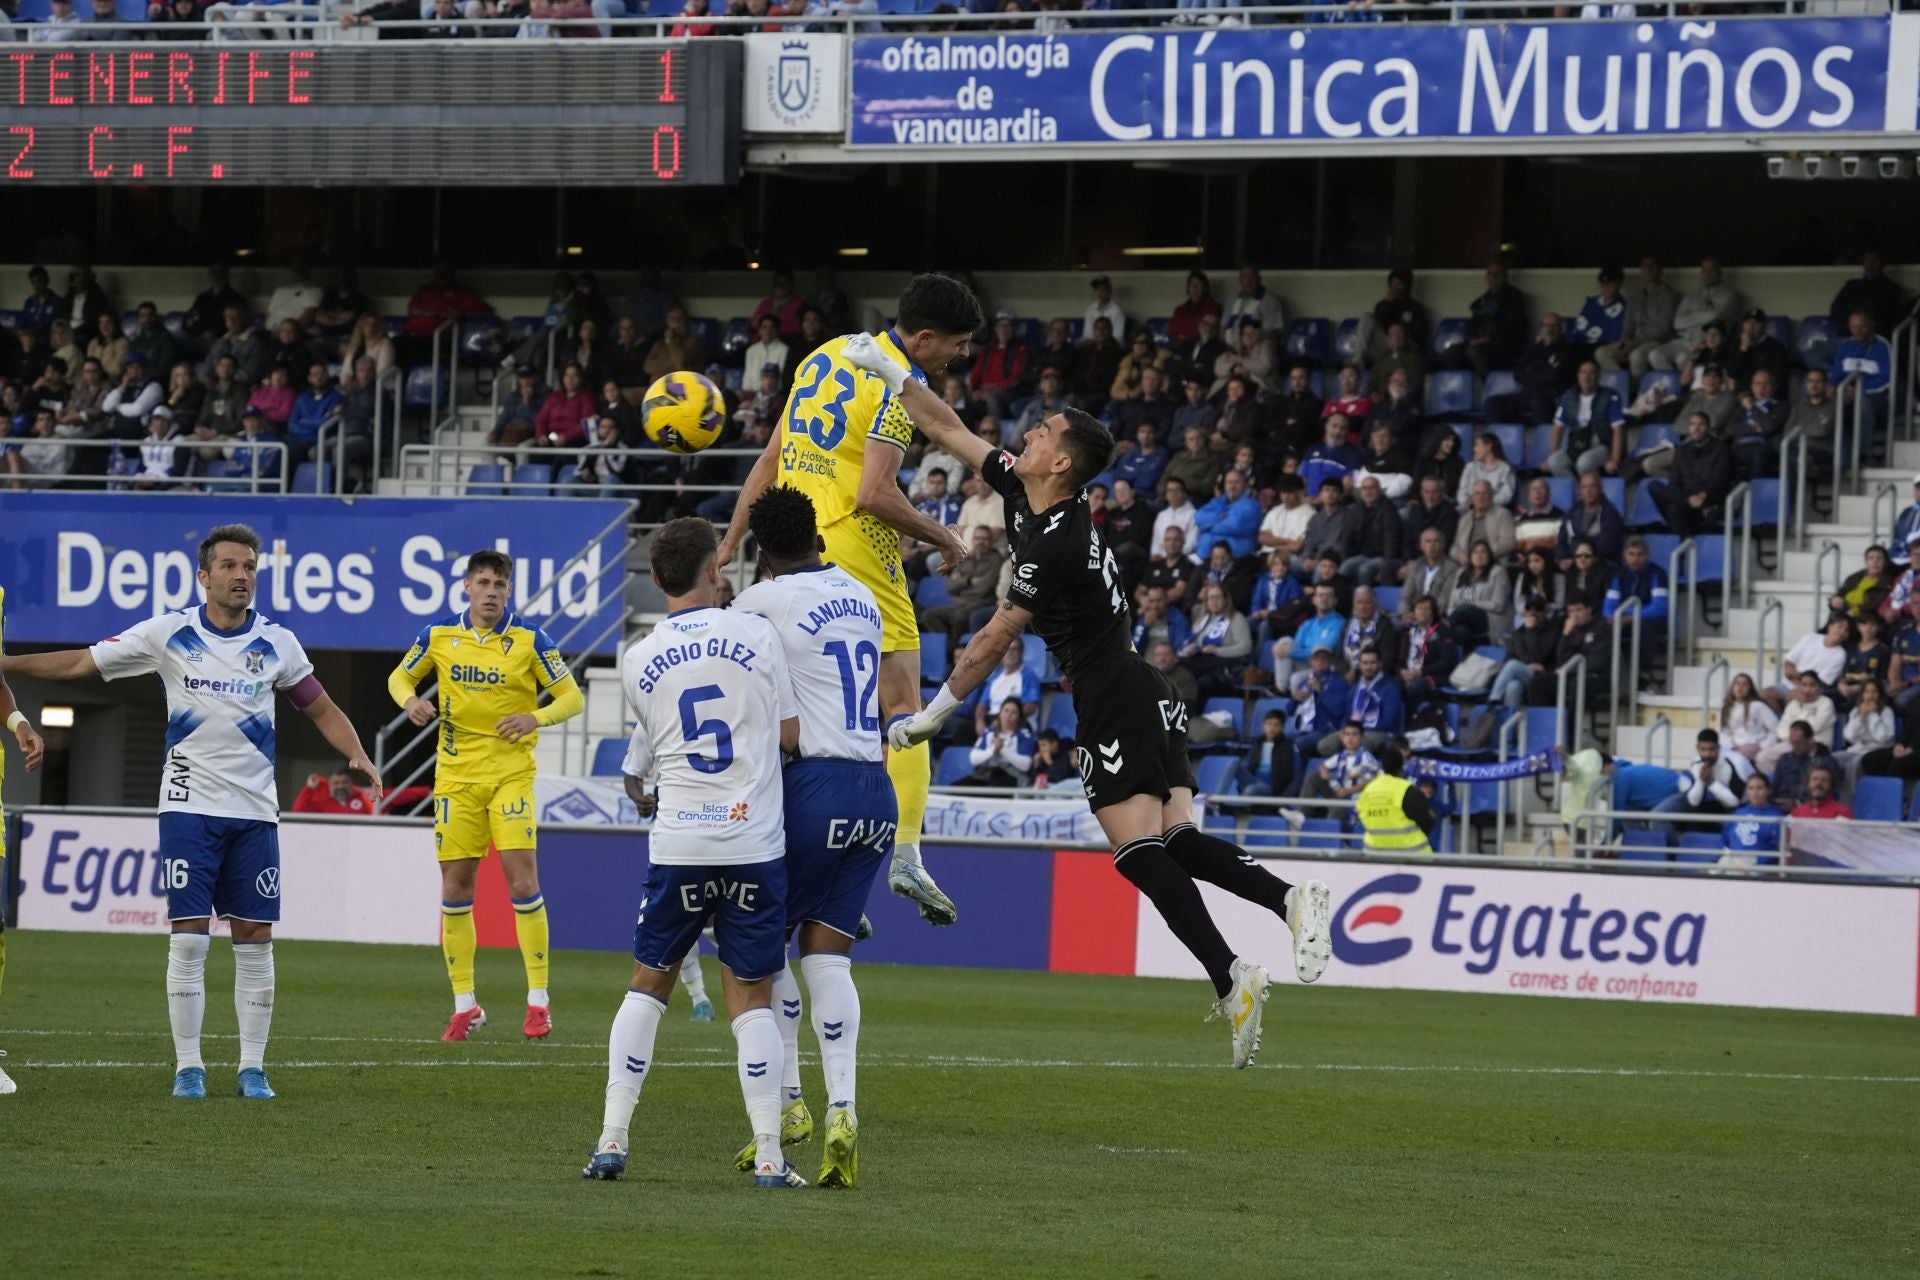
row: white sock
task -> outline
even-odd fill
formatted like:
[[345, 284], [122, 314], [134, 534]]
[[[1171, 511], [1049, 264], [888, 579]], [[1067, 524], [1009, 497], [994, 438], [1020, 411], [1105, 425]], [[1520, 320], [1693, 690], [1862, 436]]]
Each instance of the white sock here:
[[851, 958], [846, 954], [822, 953], [803, 956], [800, 963], [813, 999], [813, 1024], [821, 1049], [829, 1107], [855, 1108], [856, 1058], [861, 1009], [857, 990], [851, 976]]
[[640, 992], [628, 991], [613, 1021], [609, 1045], [609, 1076], [606, 1088], [601, 1146], [610, 1141], [618, 1143], [623, 1150], [628, 1147], [628, 1127], [653, 1055], [655, 1039], [665, 1007], [659, 1000]]
[[802, 996], [789, 964], [772, 978], [772, 992], [778, 1016], [778, 1025], [783, 1047], [782, 1087], [788, 1102], [802, 1095], [798, 1053], [799, 1033], [802, 1017]]
[[233, 948], [235, 967], [234, 995], [240, 1042], [239, 1069], [262, 1067], [273, 1014], [275, 998], [275, 966], [271, 941], [260, 943], [234, 943]]
[[529, 988], [526, 1004], [530, 1006], [546, 1007], [550, 1004], [549, 990], [545, 987]]
[[205, 1008], [205, 962], [210, 944], [209, 934], [175, 932], [170, 935], [167, 970], [167, 993], [169, 1018], [176, 1055], [176, 1068], [204, 1067], [200, 1045]]
[[897, 863], [903, 862], [917, 868], [923, 866], [922, 857], [918, 844], [896, 843], [892, 855], [892, 860]]
[[680, 976], [692, 1001], [696, 1003], [709, 1000], [697, 946], [690, 950], [682, 963]]
[[771, 1009], [751, 1009], [735, 1018], [731, 1025], [737, 1044], [738, 1074], [748, 1117], [758, 1145], [757, 1160], [784, 1169], [779, 1137], [781, 1104], [779, 1077], [771, 1069], [781, 1053], [781, 1040], [778, 1020]]
[[454, 997], [455, 1013], [463, 1013], [469, 1011], [477, 1007], [477, 996], [474, 992], [456, 993]]

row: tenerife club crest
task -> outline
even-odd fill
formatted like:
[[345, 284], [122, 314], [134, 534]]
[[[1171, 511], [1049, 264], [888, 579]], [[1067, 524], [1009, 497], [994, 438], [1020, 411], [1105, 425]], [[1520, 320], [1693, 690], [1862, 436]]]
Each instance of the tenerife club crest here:
[[815, 58], [811, 42], [802, 38], [783, 41], [771, 75], [766, 80], [767, 104], [769, 111], [789, 128], [801, 128], [812, 123], [825, 92], [824, 75]]

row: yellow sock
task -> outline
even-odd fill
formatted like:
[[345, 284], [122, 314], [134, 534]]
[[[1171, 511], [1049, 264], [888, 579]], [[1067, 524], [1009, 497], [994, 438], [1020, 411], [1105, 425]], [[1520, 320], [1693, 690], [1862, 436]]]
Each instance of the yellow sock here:
[[4, 989], [4, 983], [6, 964], [6, 936], [4, 932], [0, 932], [0, 989]]
[[516, 934], [526, 971], [529, 992], [544, 994], [548, 984], [549, 923], [543, 896], [536, 893], [531, 899], [512, 899], [515, 916]]
[[917, 846], [920, 842], [931, 778], [931, 753], [928, 744], [923, 743], [907, 750], [889, 750], [886, 754], [886, 765], [895, 790], [898, 813], [896, 844]]
[[475, 987], [475, 959], [477, 943], [473, 912], [473, 901], [459, 903], [442, 902], [442, 947], [453, 992], [456, 997], [473, 995]]

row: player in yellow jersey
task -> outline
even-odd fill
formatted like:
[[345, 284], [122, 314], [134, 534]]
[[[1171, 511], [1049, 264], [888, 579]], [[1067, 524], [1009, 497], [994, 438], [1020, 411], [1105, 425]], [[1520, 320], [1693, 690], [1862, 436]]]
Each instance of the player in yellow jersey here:
[[[742, 489], [718, 559], [724, 565], [733, 558], [745, 533], [748, 513], [761, 494], [774, 483], [800, 490], [812, 500], [829, 559], [872, 591], [882, 612], [883, 638], [877, 678], [882, 724], [915, 714], [921, 707], [918, 627], [899, 550], [902, 534], [941, 549], [944, 573], [969, 553], [957, 534], [915, 510], [900, 488], [897, 477], [915, 428], [883, 381], [851, 364], [842, 354], [849, 335], [829, 340], [800, 363], [779, 427]], [[924, 384], [967, 355], [972, 334], [983, 323], [979, 302], [963, 284], [942, 274], [915, 275], [899, 298], [896, 323], [876, 341]], [[935, 925], [953, 924], [956, 908], [923, 867], [919, 845], [931, 776], [929, 747], [924, 744], [885, 755], [899, 808], [898, 834], [888, 880], [891, 891], [918, 902], [922, 916]], [[876, 673], [855, 668], [853, 678], [871, 683]]]
[[[0, 715], [24, 756], [27, 770], [31, 772], [39, 767], [44, 749], [44, 744], [32, 725], [18, 709], [4, 676], [0, 676]], [[6, 875], [5, 863], [8, 854], [4, 806], [0, 804], [0, 886], [4, 886]], [[6, 961], [6, 940], [4, 915], [0, 913], [0, 987], [4, 984]], [[4, 1070], [0, 1070], [0, 1097], [16, 1092], [16, 1085]], [[0, 745], [0, 782], [4, 781], [6, 754], [4, 747]], [[4, 589], [0, 589], [0, 622], [4, 616]]]
[[[442, 943], [456, 1006], [442, 1040], [463, 1041], [487, 1020], [475, 994], [474, 965], [477, 944], [473, 912], [478, 865], [491, 843], [499, 853], [515, 911], [516, 932], [527, 974], [528, 992], [524, 1035], [544, 1039], [551, 1031], [548, 973], [549, 926], [537, 876], [534, 747], [538, 728], [559, 723], [583, 711], [584, 699], [555, 644], [543, 630], [525, 626], [507, 610], [512, 592], [512, 558], [490, 548], [470, 555], [463, 580], [470, 606], [461, 613], [426, 626], [389, 680], [389, 692], [416, 726], [440, 719], [433, 805], [436, 848], [442, 871]], [[439, 707], [414, 691], [430, 671], [438, 681]], [[553, 696], [548, 706], [537, 706], [542, 688]]]

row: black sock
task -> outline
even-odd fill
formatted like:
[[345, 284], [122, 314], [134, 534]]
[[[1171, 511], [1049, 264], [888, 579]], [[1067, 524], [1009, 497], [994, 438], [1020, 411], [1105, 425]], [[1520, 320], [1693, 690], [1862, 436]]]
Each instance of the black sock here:
[[1269, 871], [1236, 845], [1201, 831], [1189, 822], [1175, 826], [1165, 834], [1164, 841], [1169, 855], [1188, 876], [1220, 887], [1237, 896], [1263, 906], [1284, 917], [1286, 893], [1293, 887]]
[[1117, 869], [1149, 899], [1175, 935], [1202, 965], [1215, 988], [1217, 996], [1224, 997], [1231, 987], [1230, 967], [1235, 957], [1209, 915], [1200, 894], [1192, 879], [1174, 862], [1160, 837], [1145, 837], [1128, 843], [1113, 854]]

